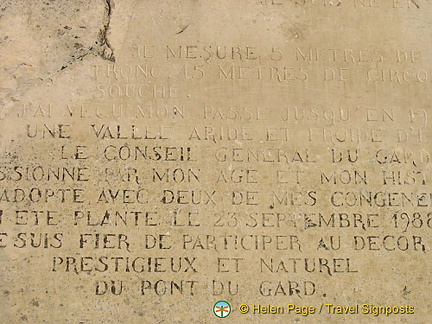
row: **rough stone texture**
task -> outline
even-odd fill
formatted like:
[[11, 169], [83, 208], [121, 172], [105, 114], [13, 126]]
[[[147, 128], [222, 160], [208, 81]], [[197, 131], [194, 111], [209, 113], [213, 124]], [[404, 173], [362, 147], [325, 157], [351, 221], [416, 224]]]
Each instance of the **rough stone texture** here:
[[[0, 323], [217, 323], [224, 320], [239, 323], [430, 323], [431, 304], [430, 253], [432, 220], [430, 111], [432, 75], [431, 27], [432, 3], [420, 0], [234, 0], [110, 0], [0, 1], [0, 303]], [[414, 307], [414, 314], [368, 315], [360, 313], [363, 305]], [[233, 306], [229, 319], [218, 319], [213, 313], [213, 304], [224, 299]], [[358, 308], [359, 314], [329, 314], [327, 304]], [[253, 306], [283, 306], [284, 314], [254, 314]], [[314, 308], [322, 314], [288, 314], [287, 304]], [[246, 315], [239, 311], [242, 303], [251, 307]]]
[[89, 54], [97, 55], [105, 59], [113, 61], [114, 57], [106, 38], [111, 12], [111, 6], [109, 1], [44, 1], [20, 1], [2, 1], [0, 9], [2, 13], [0, 17], [1, 31], [1, 43], [0, 54], [2, 58], [1, 81], [1, 98], [3, 106], [11, 101], [18, 101], [26, 90], [49, 80], [59, 72], [80, 61]]

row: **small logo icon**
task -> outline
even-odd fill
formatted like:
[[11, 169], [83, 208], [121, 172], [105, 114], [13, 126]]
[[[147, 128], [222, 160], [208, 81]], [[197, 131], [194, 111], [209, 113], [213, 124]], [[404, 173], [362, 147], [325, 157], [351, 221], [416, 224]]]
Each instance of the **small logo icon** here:
[[229, 316], [231, 312], [231, 307], [229, 303], [225, 301], [219, 301], [214, 304], [213, 309], [214, 314], [219, 318], [225, 318]]

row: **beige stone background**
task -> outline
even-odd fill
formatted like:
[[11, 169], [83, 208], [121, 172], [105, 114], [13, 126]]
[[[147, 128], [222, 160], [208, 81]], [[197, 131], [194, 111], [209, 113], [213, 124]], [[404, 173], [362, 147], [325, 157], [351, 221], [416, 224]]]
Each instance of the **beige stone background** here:
[[[430, 255], [432, 220], [430, 157], [432, 136], [429, 121], [432, 81], [432, 4], [425, 0], [214, 0], [68, 0], [0, 0], [0, 211], [0, 323], [220, 323], [430, 323], [431, 302]], [[302, 306], [342, 305], [414, 306], [414, 315], [326, 314], [325, 307], [321, 314], [240, 314], [240, 304], [284, 306], [291, 304]], [[161, 272], [114, 270], [113, 262], [106, 272], [95, 271], [92, 261], [81, 271], [66, 268], [66, 260], [103, 257], [162, 258]], [[137, 147], [172, 147], [172, 162], [120, 156], [117, 150]], [[80, 234], [125, 234], [130, 248], [101, 248], [86, 242], [80, 249]], [[386, 193], [386, 201], [360, 205], [342, 200], [343, 194], [361, 192]], [[341, 259], [340, 266], [328, 273], [325, 268], [309, 273], [304, 270], [304, 258], [316, 263], [320, 260]], [[348, 214], [350, 226], [316, 226], [319, 212], [328, 220], [331, 215]], [[81, 178], [48, 179], [48, 168], [83, 169]], [[222, 238], [235, 236], [260, 239], [257, 249], [249, 240], [248, 250], [230, 243], [225, 249]], [[122, 294], [97, 294], [97, 282], [124, 282]], [[230, 302], [233, 311], [227, 319], [217, 319], [211, 310], [218, 299]], [[146, 235], [169, 237], [170, 249], [146, 249]], [[186, 198], [171, 203], [163, 199], [164, 190], [185, 191]], [[113, 218], [101, 225], [104, 214], [127, 213], [129, 224], [115, 223]], [[384, 237], [401, 238], [402, 250], [389, 251], [383, 244]], [[370, 249], [355, 249], [354, 236], [374, 241]], [[250, 204], [232, 200], [233, 192], [251, 192]], [[168, 290], [146, 289], [142, 295], [141, 282], [148, 282], [152, 287], [161, 280]], [[182, 272], [174, 273], [169, 270], [171, 258], [183, 261]], [[199, 177], [177, 181], [174, 172], [195, 172]], [[32, 247], [30, 238], [33, 232], [37, 240], [47, 237], [47, 247]], [[347, 150], [360, 152], [355, 164], [346, 160]], [[330, 237], [341, 238], [340, 249], [329, 249]], [[263, 267], [259, 260], [274, 260], [274, 273]], [[179, 158], [180, 147], [191, 152], [191, 161]], [[315, 288], [310, 297], [303, 287], [305, 282], [314, 282]], [[361, 215], [366, 227], [354, 226], [354, 214]], [[154, 171], [165, 172], [172, 176], [158, 182]], [[213, 291], [213, 280], [224, 284], [224, 292]], [[170, 283], [183, 284], [183, 293], [170, 290]], [[401, 174], [395, 182], [382, 179], [384, 174]], [[42, 197], [28, 197], [32, 187], [42, 191]], [[259, 156], [259, 161], [245, 159], [249, 149]], [[142, 189], [146, 200], [139, 202], [132, 195]], [[228, 55], [216, 56], [216, 47], [228, 48]], [[413, 204], [401, 200], [402, 194], [418, 198]], [[343, 162], [334, 162], [332, 152], [343, 153]], [[195, 272], [186, 268], [186, 258], [194, 260]], [[191, 203], [190, 191], [200, 196], [198, 205]], [[289, 290], [289, 282], [299, 284], [299, 294]], [[73, 215], [90, 212], [91, 222]], [[127, 192], [125, 196], [110, 197], [108, 191]], [[132, 212], [140, 212], [138, 225], [133, 224]], [[240, 288], [233, 294], [228, 291], [228, 282]], [[25, 192], [22, 199], [13, 200], [15, 191]], [[218, 258], [230, 258], [226, 266], [218, 265]], [[297, 272], [292, 267], [292, 258], [299, 258]], [[62, 245], [59, 249], [54, 234], [61, 234]], [[275, 242], [279, 235], [283, 249], [277, 250]], [[35, 178], [26, 175], [25, 170], [36, 170]], [[262, 249], [263, 236], [272, 241]], [[288, 218], [277, 224], [277, 213]], [[137, 135], [148, 138], [133, 139], [132, 124]], [[288, 156], [277, 160], [278, 149]], [[331, 197], [336, 191], [338, 201], [332, 205]], [[291, 235], [300, 243], [287, 244]], [[214, 191], [214, 205], [206, 196]], [[367, 214], [376, 215], [368, 226]], [[192, 240], [185, 249], [184, 235]], [[326, 182], [322, 174], [336, 177]], [[52, 211], [53, 220], [47, 219], [47, 211]], [[192, 294], [188, 283], [196, 282]], [[205, 241], [214, 235], [216, 243]], [[74, 199], [71, 190], [81, 193]], [[241, 259], [237, 270], [234, 258]], [[186, 215], [192, 214], [190, 227]], [[47, 198], [47, 189], [55, 191]]]

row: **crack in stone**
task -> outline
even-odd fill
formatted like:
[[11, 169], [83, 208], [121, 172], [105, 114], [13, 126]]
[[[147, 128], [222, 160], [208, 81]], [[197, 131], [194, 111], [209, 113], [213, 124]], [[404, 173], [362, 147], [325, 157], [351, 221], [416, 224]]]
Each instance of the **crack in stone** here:
[[190, 25], [189, 24], [185, 26], [180, 30], [180, 31], [175, 34], [177, 35], [183, 33]]
[[111, 17], [114, 0], [103, 0], [105, 3], [105, 15], [103, 23], [104, 23], [104, 28], [100, 30], [99, 37], [99, 41], [101, 46], [98, 53], [103, 59], [108, 60], [112, 62], [115, 62], [115, 58], [113, 49], [110, 44], [107, 35], [108, 29], [109, 31], [110, 25]]
[[92, 54], [92, 48], [89, 49], [89, 50], [82, 54], [76, 57], [72, 57], [72, 60], [63, 65], [62, 66], [57, 72], [61, 71], [67, 68], [72, 65], [78, 61], [82, 61], [87, 55]]

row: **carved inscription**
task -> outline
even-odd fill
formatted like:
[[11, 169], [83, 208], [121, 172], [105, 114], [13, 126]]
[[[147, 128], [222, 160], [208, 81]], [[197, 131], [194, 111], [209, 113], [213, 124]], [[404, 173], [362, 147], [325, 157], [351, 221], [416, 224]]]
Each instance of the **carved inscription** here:
[[[313, 321], [366, 323], [376, 316], [389, 320], [388, 310], [378, 306], [391, 305], [391, 321], [422, 322], [430, 311], [426, 298], [431, 292], [428, 274], [432, 224], [430, 93], [432, 85], [430, 3], [420, 0], [241, 0], [216, 3], [187, 1], [178, 4], [125, 1], [106, 1], [112, 20], [105, 20], [103, 31], [113, 39], [102, 44], [115, 51], [109, 60], [89, 54], [27, 91], [16, 95], [1, 117], [0, 196], [0, 259], [6, 278], [1, 281], [8, 304], [41, 303], [42, 313], [21, 311], [21, 321], [41, 322], [56, 297], [78, 323], [93, 323], [92, 313], [103, 322], [126, 320], [132, 323], [172, 322], [178, 310], [178, 322], [207, 323], [215, 319], [210, 307], [217, 301], [230, 301], [235, 322], [262, 321], [264, 315], [284, 316], [283, 323], [307, 316]], [[79, 297], [78, 305], [64, 306], [76, 290]], [[194, 306], [199, 318], [179, 309]], [[66, 322], [66, 317], [56, 310], [54, 322]], [[121, 304], [112, 319], [107, 310]], [[141, 308], [156, 308], [152, 316]], [[416, 27], [424, 32], [417, 40]]]

